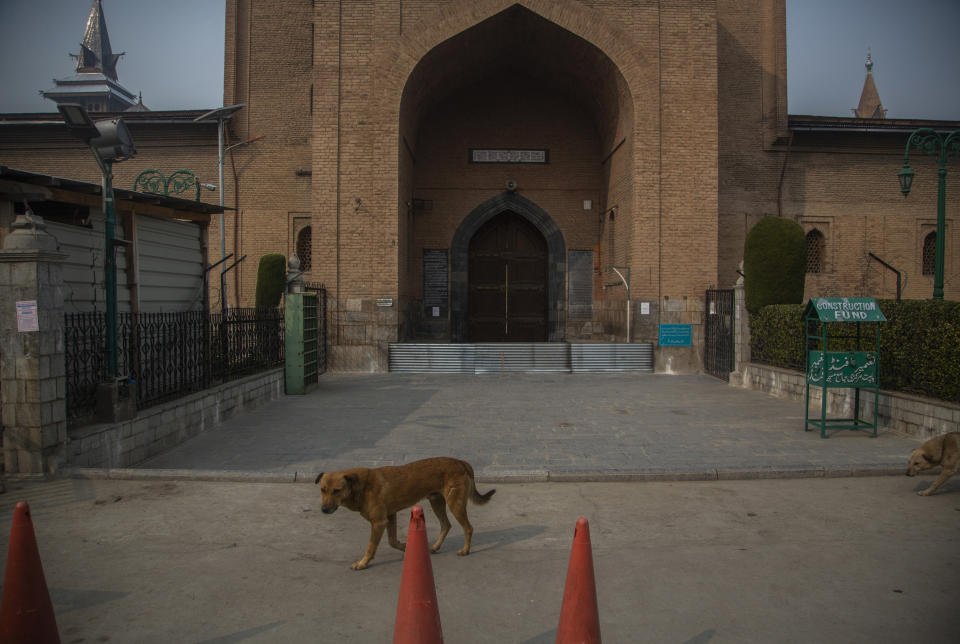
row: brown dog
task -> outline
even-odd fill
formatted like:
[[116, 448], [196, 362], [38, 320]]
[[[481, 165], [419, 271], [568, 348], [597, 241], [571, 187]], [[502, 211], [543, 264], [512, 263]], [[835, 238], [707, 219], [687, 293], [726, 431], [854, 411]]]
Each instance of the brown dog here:
[[385, 528], [391, 546], [403, 552], [405, 545], [397, 539], [397, 512], [413, 505], [423, 498], [427, 497], [441, 525], [439, 536], [431, 548], [432, 553], [438, 551], [451, 527], [446, 511], [447, 505], [464, 530], [464, 545], [457, 555], [469, 555], [473, 529], [467, 517], [467, 500], [484, 505], [496, 491], [491, 490], [481, 496], [476, 489], [473, 469], [468, 462], [446, 457], [438, 457], [420, 460], [401, 466], [387, 466], [373, 469], [359, 468], [319, 474], [314, 482], [321, 487], [323, 513], [332, 514], [340, 505], [358, 512], [371, 523], [370, 537], [364, 557], [350, 566], [353, 570], [365, 569], [374, 556]]
[[905, 475], [913, 476], [922, 471], [941, 465], [942, 469], [940, 476], [925, 490], [917, 493], [922, 496], [929, 496], [955, 474], [960, 466], [960, 432], [952, 432], [931, 439], [912, 451], [909, 458], [909, 465]]

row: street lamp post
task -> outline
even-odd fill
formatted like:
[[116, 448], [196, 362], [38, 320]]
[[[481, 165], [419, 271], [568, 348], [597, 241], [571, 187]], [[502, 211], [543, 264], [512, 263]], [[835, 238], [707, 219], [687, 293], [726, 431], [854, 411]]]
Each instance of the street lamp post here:
[[243, 108], [246, 104], [238, 104], [214, 109], [194, 119], [194, 122], [208, 121], [212, 119], [218, 123], [218, 156], [219, 202], [221, 209], [219, 222], [220, 226], [220, 260], [225, 259], [225, 244], [224, 217], [222, 209], [224, 205], [224, 178], [223, 174], [225, 153], [224, 146], [224, 132], [225, 124], [235, 112]]
[[[246, 104], [237, 104], [214, 109], [195, 118], [193, 122], [200, 122], [212, 120], [216, 120], [218, 127], [218, 167], [219, 189], [219, 203], [221, 210], [219, 215], [220, 243], [220, 264], [226, 259], [225, 243], [224, 214], [223, 210], [224, 204], [224, 162], [226, 153], [233, 149], [250, 143], [263, 137], [265, 135], [259, 135], [225, 148], [225, 123], [230, 120], [233, 114], [243, 108]], [[227, 269], [221, 266], [221, 280], [222, 284]], [[222, 305], [226, 300], [226, 293], [221, 293]]]
[[933, 300], [943, 300], [944, 292], [945, 225], [946, 165], [949, 157], [960, 157], [960, 130], [956, 130], [944, 136], [930, 128], [920, 128], [911, 133], [905, 148], [904, 166], [898, 174], [902, 194], [906, 197], [909, 193], [915, 173], [909, 166], [909, 154], [911, 147], [916, 147], [929, 156], [936, 156], [939, 165], [938, 174], [938, 189], [936, 235], [936, 249]]
[[117, 305], [115, 248], [120, 242], [115, 238], [115, 218], [112, 179], [112, 163], [129, 159], [137, 153], [125, 123], [122, 118], [92, 121], [84, 106], [77, 104], [61, 103], [58, 108], [70, 132], [89, 147], [102, 173], [102, 200], [105, 219], [105, 244], [104, 279], [106, 310], [106, 332], [107, 374], [110, 379], [116, 379], [117, 373]]

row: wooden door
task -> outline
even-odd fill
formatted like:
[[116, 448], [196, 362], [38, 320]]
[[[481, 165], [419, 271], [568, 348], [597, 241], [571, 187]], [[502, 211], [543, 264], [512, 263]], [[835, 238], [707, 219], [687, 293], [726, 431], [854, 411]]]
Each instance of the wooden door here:
[[468, 341], [475, 342], [521, 341], [528, 342], [545, 341], [547, 337], [547, 245], [543, 235], [522, 217], [510, 212], [504, 212], [494, 217], [476, 232], [470, 242], [468, 272], [469, 289], [468, 314]]

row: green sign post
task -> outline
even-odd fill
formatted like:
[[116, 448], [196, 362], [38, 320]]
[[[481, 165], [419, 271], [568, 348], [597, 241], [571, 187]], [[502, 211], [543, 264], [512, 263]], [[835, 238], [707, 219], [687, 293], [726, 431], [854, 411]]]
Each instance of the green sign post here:
[[285, 393], [289, 395], [302, 395], [314, 388], [318, 381], [318, 313], [316, 293], [289, 293], [284, 296], [285, 352]]
[[[845, 429], [872, 430], [872, 437], [877, 435], [879, 384], [879, 323], [887, 321], [874, 298], [811, 298], [804, 313], [806, 362], [805, 431], [819, 427], [822, 438], [827, 438], [827, 429]], [[851, 418], [827, 418], [828, 390], [832, 388], [854, 388], [854, 403]], [[860, 390], [873, 390], [873, 404], [872, 421], [860, 417]], [[821, 387], [821, 408], [819, 418], [810, 418], [810, 387]], [[864, 330], [873, 326], [872, 333]]]

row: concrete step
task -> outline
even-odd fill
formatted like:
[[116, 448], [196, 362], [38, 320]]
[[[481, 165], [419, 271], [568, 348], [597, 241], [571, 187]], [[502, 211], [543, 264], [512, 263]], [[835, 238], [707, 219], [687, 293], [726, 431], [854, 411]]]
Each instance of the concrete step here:
[[569, 373], [627, 371], [654, 372], [653, 344], [649, 343], [396, 343], [389, 346], [389, 368], [391, 372], [406, 373], [457, 373], [554, 372]]

